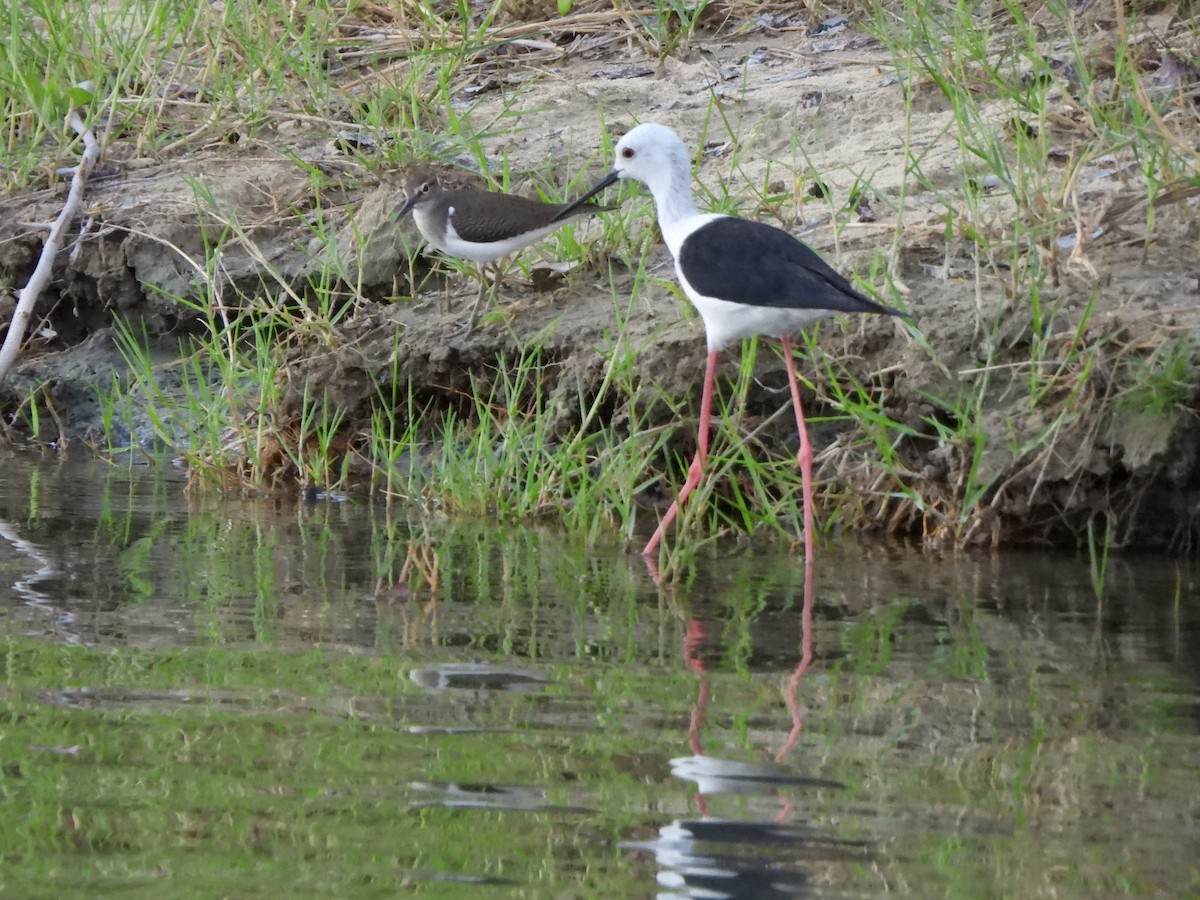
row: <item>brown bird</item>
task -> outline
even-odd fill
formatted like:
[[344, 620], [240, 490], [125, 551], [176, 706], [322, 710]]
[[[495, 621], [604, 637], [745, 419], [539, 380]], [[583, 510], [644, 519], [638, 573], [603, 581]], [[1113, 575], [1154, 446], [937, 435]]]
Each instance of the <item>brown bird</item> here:
[[[407, 200], [399, 210], [398, 219], [411, 212], [418, 229], [427, 241], [447, 255], [472, 261], [479, 267], [480, 290], [469, 316], [466, 328], [473, 327], [487, 288], [483, 275], [485, 265], [507, 255], [516, 253], [572, 221], [611, 208], [592, 203], [554, 204], [515, 195], [469, 188], [448, 188], [434, 175], [422, 171], [406, 185]], [[500, 284], [500, 269], [496, 266], [494, 288]]]

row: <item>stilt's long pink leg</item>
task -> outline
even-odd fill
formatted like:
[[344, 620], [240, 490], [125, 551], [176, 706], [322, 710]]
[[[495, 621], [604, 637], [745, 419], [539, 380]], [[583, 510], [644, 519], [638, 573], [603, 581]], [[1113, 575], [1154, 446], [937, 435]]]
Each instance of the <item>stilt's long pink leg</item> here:
[[805, 560], [806, 567], [813, 564], [814, 548], [812, 466], [813, 456], [811, 445], [807, 433], [801, 402], [791, 340], [787, 336], [781, 339], [799, 435], [800, 445], [797, 457], [802, 476]]
[[702, 477], [708, 454], [710, 423], [716, 364], [718, 351], [713, 350], [708, 353], [703, 387], [697, 447], [697, 451], [689, 469], [688, 476], [677, 498], [661, 521], [643, 551], [643, 556], [650, 556], [655, 552], [666, 531], [677, 515], [682, 505], [690, 494], [698, 485]]

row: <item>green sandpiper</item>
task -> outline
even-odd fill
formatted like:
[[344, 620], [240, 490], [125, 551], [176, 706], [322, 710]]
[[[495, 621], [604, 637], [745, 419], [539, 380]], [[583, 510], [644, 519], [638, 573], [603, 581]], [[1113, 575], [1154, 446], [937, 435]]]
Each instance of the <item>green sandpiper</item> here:
[[[413, 177], [406, 186], [407, 199], [396, 217], [401, 218], [411, 211], [418, 230], [432, 246], [451, 256], [472, 261], [479, 267], [480, 290], [467, 322], [468, 329], [473, 326], [486, 291], [483, 271], [485, 266], [504, 256], [518, 252], [576, 219], [586, 217], [608, 208], [581, 201], [570, 204], [554, 204], [515, 195], [470, 188], [447, 188], [436, 175], [422, 171]], [[497, 266], [494, 287], [499, 287], [500, 270]]]

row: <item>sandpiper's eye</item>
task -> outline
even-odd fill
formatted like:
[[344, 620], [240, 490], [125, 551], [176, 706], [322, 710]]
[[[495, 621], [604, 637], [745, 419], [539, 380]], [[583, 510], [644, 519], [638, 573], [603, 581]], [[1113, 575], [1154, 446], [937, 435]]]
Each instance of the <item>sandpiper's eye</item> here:
[[425, 182], [420, 185], [419, 192], [423, 194], [428, 193], [431, 187], [430, 182]]
[[635, 158], [636, 152], [632, 147], [626, 147], [621, 150], [621, 156], [626, 159], [630, 159]]

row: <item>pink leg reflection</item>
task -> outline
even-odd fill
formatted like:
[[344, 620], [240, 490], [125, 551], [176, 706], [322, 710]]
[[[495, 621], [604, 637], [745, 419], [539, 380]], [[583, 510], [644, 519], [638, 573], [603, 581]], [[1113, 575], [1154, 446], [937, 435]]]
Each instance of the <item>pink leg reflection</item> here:
[[813, 640], [812, 627], [814, 596], [814, 568], [806, 559], [804, 591], [801, 625], [802, 647], [801, 660], [793, 672], [784, 691], [784, 699], [792, 721], [792, 727], [788, 736], [775, 758], [777, 762], [782, 763], [800, 738], [803, 727], [803, 716], [800, 709], [798, 697], [799, 687], [813, 660]]
[[[704, 713], [709, 701], [709, 684], [703, 661], [699, 655], [704, 639], [703, 623], [697, 619], [690, 619], [682, 646], [682, 657], [689, 668], [696, 672], [699, 686], [697, 697], [690, 714], [688, 732], [690, 749], [695, 756], [701, 756], [705, 753], [700, 739], [704, 721]], [[708, 816], [707, 800], [699, 789], [696, 794], [697, 809], [702, 816]]]

